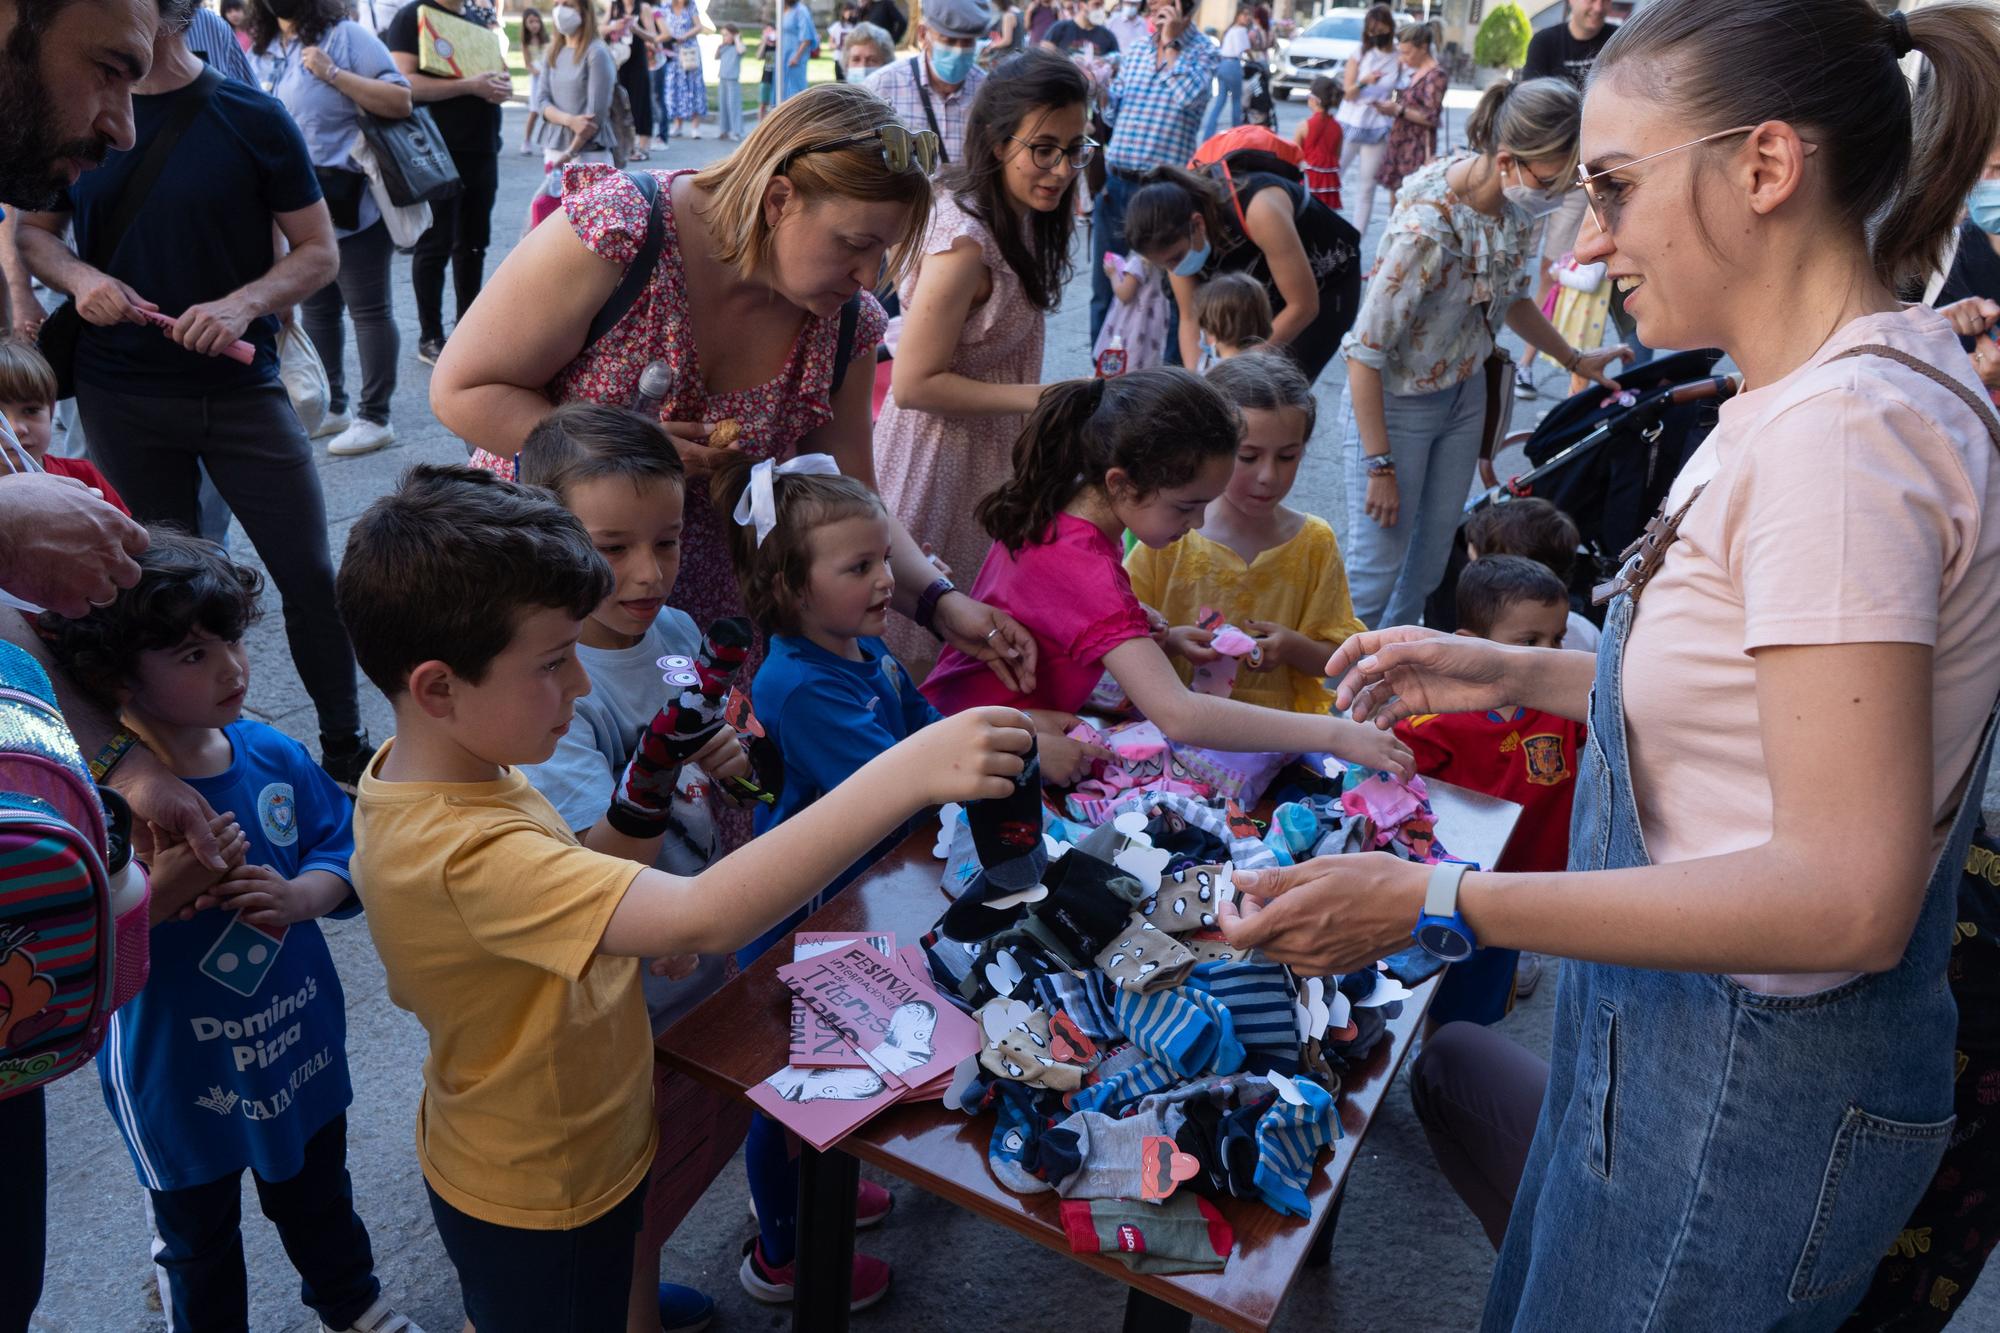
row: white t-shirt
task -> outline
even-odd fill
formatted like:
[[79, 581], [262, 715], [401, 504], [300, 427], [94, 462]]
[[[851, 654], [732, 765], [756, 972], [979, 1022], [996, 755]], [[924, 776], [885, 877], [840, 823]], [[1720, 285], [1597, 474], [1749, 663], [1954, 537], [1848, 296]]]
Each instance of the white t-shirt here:
[[1241, 58], [1250, 50], [1250, 29], [1240, 25], [1230, 27], [1223, 35], [1220, 45], [1221, 57], [1226, 58]]

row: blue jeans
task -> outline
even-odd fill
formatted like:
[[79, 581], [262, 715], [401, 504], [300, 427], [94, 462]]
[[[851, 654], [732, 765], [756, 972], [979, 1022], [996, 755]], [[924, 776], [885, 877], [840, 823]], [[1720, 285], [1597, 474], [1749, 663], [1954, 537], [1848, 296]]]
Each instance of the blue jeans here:
[[667, 128], [670, 124], [666, 108], [666, 81], [670, 65], [664, 63], [657, 68], [649, 69], [648, 77], [655, 124], [659, 130], [659, 136], [663, 141], [667, 136]]
[[740, 83], [737, 79], [719, 80], [719, 114], [720, 132], [726, 135], [742, 136], [744, 130], [744, 113]]
[[[289, 1179], [272, 1183], [252, 1173], [261, 1210], [278, 1231], [284, 1250], [301, 1277], [301, 1298], [328, 1328], [346, 1329], [374, 1303], [379, 1292], [368, 1235], [353, 1206], [352, 1185], [346, 1165], [346, 1120], [341, 1114], [308, 1139], [301, 1171]], [[236, 1330], [247, 1328], [247, 1283], [240, 1225], [241, 1191], [240, 1173], [183, 1189], [148, 1192], [155, 1237], [154, 1256], [171, 1329]]]
[[1243, 85], [1243, 70], [1240, 58], [1223, 58], [1218, 64], [1215, 73], [1215, 90], [1212, 95], [1198, 135], [1198, 142], [1204, 142], [1221, 128], [1221, 115], [1225, 101], [1229, 108], [1230, 126], [1234, 126], [1242, 122], [1241, 108]]
[[1342, 393], [1341, 424], [1346, 475], [1347, 526], [1342, 546], [1356, 615], [1370, 628], [1417, 623], [1427, 597], [1443, 576], [1472, 485], [1485, 409], [1484, 377], [1477, 373], [1455, 387], [1419, 395], [1384, 394], [1384, 413], [1400, 498], [1397, 522], [1385, 528], [1364, 513], [1368, 479], [1349, 393]]
[[[1958, 887], [1994, 744], [1990, 721], [1963, 801], [1931, 876], [1911, 938], [1897, 967], [1806, 995], [1764, 995], [1725, 977], [1565, 961], [1560, 980], [1547, 1091], [1490, 1288], [1482, 1329], [1765, 1329], [1815, 1333], [1839, 1328], [1930, 1182], [1953, 1130], [1955, 1004], [1945, 981]], [[1572, 872], [1648, 865], [1628, 761], [1621, 665], [1636, 603], [1624, 594], [1612, 604], [1597, 657], [1588, 737], [1577, 780], [1569, 859]]]

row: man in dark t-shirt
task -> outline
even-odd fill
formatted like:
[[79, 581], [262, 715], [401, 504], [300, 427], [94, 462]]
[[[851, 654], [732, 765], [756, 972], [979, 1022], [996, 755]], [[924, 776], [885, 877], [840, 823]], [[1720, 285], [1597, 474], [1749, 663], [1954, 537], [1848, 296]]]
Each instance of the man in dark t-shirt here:
[[[278, 374], [279, 317], [332, 279], [339, 265], [335, 234], [302, 133], [279, 101], [205, 66], [185, 45], [190, 3], [161, 18], [149, 75], [133, 87], [134, 143], [68, 188], [53, 211], [26, 214], [17, 236], [30, 269], [52, 288], [68, 293], [84, 323], [73, 358], [76, 403], [92, 456], [141, 521], [199, 530], [197, 496], [202, 467], [238, 519], [278, 589], [293, 664], [318, 712], [324, 766], [338, 779], [354, 781], [371, 750], [360, 725], [354, 655], [335, 607], [327, 518], [313, 451]], [[179, 130], [122, 239], [106, 240], [113, 216], [155, 145]], [[238, 341], [248, 344], [247, 361], [228, 352]], [[62, 236], [73, 221], [74, 251]], [[279, 255], [273, 226], [287, 243]]]
[[1521, 74], [1523, 80], [1541, 77], [1565, 78], [1581, 91], [1596, 57], [1617, 29], [1606, 22], [1607, 0], [1569, 0], [1567, 21], [1541, 30], [1531, 39]]
[[1118, 40], [1103, 23], [1105, 16], [1100, 0], [1093, 0], [1092, 7], [1079, 10], [1075, 19], [1062, 19], [1051, 25], [1040, 40], [1062, 54], [1071, 55], [1094, 51], [1100, 58], [1108, 58], [1120, 51]]
[[491, 27], [491, 11], [459, 0], [414, 0], [399, 10], [382, 35], [398, 69], [409, 79], [414, 101], [429, 112], [462, 180], [460, 193], [431, 203], [433, 223], [413, 248], [412, 279], [419, 320], [418, 359], [435, 366], [445, 339], [442, 316], [443, 278], [448, 260], [452, 273], [457, 315], [462, 318], [480, 291], [496, 192], [501, 120], [500, 105], [512, 95], [511, 79], [500, 73], [456, 77], [424, 71], [421, 60], [421, 26], [425, 13]]

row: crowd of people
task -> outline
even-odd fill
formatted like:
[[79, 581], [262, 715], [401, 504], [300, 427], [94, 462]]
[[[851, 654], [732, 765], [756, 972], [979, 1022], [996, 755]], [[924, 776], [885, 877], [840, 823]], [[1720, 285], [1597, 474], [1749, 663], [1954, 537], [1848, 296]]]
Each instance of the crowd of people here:
[[[1241, 92], [1272, 43], [1261, 6], [1206, 34], [1186, 0], [1121, 5], [934, 0], [911, 29], [894, 0], [839, 11], [834, 83], [808, 82], [821, 41], [808, 0], [779, 0], [758, 47], [772, 92], [753, 128], [742, 123], [743, 32], [688, 1], [566, 0], [520, 18], [531, 83], [523, 151], [544, 155], [532, 226], [487, 278], [508, 76], [477, 58], [498, 20], [474, 0], [414, 0], [388, 13], [321, 0], [0, 3], [0, 176], [9, 339], [0, 342], [0, 548], [1, 634], [47, 670], [79, 754], [129, 808], [150, 884], [151, 979], [109, 1022], [97, 1075], [142, 1187], [171, 1327], [246, 1326], [239, 1186], [247, 1169], [321, 1329], [421, 1333], [386, 1299], [346, 1165], [349, 1079], [341, 982], [316, 921], [362, 913], [397, 1003], [426, 1033], [416, 1148], [432, 1220], [478, 1330], [698, 1330], [713, 1297], [659, 1277], [664, 1242], [741, 1144], [756, 1217], [738, 1279], [755, 1300], [792, 1301], [799, 1245], [797, 1140], [653, 1060], [653, 1041], [941, 806], [1070, 787], [1113, 758], [1083, 715], [1129, 708], [1183, 747], [1336, 756], [1401, 780], [1426, 774], [1516, 802], [1521, 821], [1492, 867], [1347, 855], [1239, 875], [1218, 916], [1229, 945], [1321, 976], [1420, 945], [1448, 959], [1411, 1089], [1440, 1168], [1498, 1250], [1483, 1327], [1866, 1328], [1943, 1327], [2000, 1231], [1991, 1129], [1953, 1113], [1997, 1077], [1953, 931], [2000, 700], [2000, 417], [2000, 9], [1952, 0], [1885, 16], [1866, 0], [1652, 0], [1614, 29], [1600, 0], [1575, 0], [1443, 152], [1436, 31], [1374, 6], [1346, 69], [1318, 80], [1294, 141], [1274, 134]], [[1505, 426], [1506, 331], [1609, 403], [1635, 347], [1572, 337], [1544, 300], [1574, 267], [1595, 265], [1608, 319], [1654, 346], [1720, 349], [1741, 379], [1631, 552], [1589, 552], [1576, 515], [1534, 496], [1464, 510]], [[389, 213], [354, 145], [420, 116], [459, 177], [408, 246], [431, 407], [470, 462], [416, 465], [359, 517], [336, 564], [311, 440], [342, 456], [387, 446], [398, 362]], [[0, 1095], [0, 1333], [27, 1329], [41, 1290], [47, 1150], [42, 1086]], [[232, 513], [275, 587], [321, 752], [243, 715], [263, 579], [216, 538]], [[693, 135], [708, 115], [709, 36], [730, 152], [693, 171], [643, 169], [654, 130]], [[1495, 1030], [1546, 959], [1563, 959], [1548, 1061]], [[1081, 267], [1089, 273], [1091, 362], [1050, 365], [1045, 332]], [[315, 437], [286, 390], [287, 338], [318, 350], [329, 396]], [[1338, 524], [1291, 494], [1313, 447], [1347, 480]], [[1892, 1252], [1911, 1216], [1945, 1193], [1956, 1210], [1932, 1261]], [[1215, 608], [1253, 644], [1233, 693], [1203, 685], [1221, 654]], [[357, 667], [395, 714], [379, 745], [361, 728]], [[888, 1295], [889, 1265], [854, 1256], [853, 1307]], [[1573, 595], [1595, 554], [1618, 556], [1600, 600]], [[864, 1182], [856, 1224], [888, 1220], [890, 1192]], [[1365, 275], [1362, 248], [1380, 185], [1389, 213]], [[26, 1012], [0, 991], [0, 1053]], [[360, 384], [344, 378], [344, 316], [354, 323]], [[740, 675], [748, 713], [709, 705]]]

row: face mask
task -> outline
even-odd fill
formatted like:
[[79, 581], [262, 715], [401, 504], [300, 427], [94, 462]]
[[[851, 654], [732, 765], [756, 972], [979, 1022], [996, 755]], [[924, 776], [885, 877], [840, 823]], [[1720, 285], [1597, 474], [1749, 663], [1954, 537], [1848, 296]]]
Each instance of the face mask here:
[[579, 31], [583, 23], [580, 10], [569, 6], [557, 6], [553, 12], [554, 24], [557, 31], [564, 36], [572, 35]]
[[950, 46], [938, 41], [931, 46], [929, 56], [932, 73], [942, 82], [955, 85], [964, 83], [972, 70], [976, 56], [975, 49]]
[[1974, 185], [1968, 199], [1968, 210], [1976, 226], [1990, 235], [2000, 235], [2000, 180], [1981, 180]]
[[1196, 276], [1206, 264], [1211, 254], [1211, 247], [1205, 236], [1199, 248], [1192, 246], [1180, 262], [1174, 266], [1173, 271], [1177, 276], [1190, 277]]
[[1106, 20], [1106, 11], [1101, 8], [1093, 8], [1084, 10], [1084, 16], [1089, 24], [1093, 26], [1102, 25]]
[[1539, 219], [1561, 208], [1564, 200], [1563, 194], [1547, 192], [1530, 184], [1518, 184], [1502, 188], [1506, 202], [1531, 220]]

